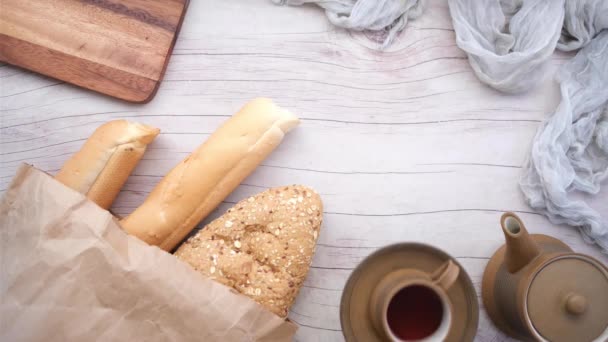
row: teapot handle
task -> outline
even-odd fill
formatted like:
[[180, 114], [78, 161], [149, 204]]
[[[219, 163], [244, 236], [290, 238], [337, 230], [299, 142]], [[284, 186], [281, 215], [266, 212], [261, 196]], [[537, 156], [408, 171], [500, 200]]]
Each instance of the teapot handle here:
[[460, 271], [460, 267], [455, 264], [452, 260], [448, 260], [443, 264], [435, 271], [431, 275], [431, 279], [435, 284], [441, 288], [446, 291], [452, 286], [457, 279], [459, 275]]

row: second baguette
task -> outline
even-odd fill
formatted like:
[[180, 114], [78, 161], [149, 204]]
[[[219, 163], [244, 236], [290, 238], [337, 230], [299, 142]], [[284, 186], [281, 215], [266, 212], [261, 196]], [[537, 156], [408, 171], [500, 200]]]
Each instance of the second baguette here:
[[147, 147], [159, 133], [160, 129], [138, 123], [125, 120], [115, 120], [98, 127], [85, 143], [82, 148], [67, 161], [54, 178], [71, 188], [85, 195], [104, 209], [108, 209], [131, 173], [142, 157]]
[[204, 143], [200, 147], [168, 173], [152, 191], [144, 203], [130, 215], [120, 221], [121, 226], [129, 233], [148, 243], [169, 251], [175, 248], [186, 235], [242, 182], [281, 141], [286, 133], [298, 124], [299, 120], [291, 113], [277, 106], [269, 99], [260, 98], [249, 102], [236, 114], [226, 122]]

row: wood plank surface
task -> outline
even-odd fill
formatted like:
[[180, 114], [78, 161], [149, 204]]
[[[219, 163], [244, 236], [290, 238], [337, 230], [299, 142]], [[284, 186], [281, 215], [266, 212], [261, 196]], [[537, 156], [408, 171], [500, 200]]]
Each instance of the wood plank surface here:
[[187, 5], [187, 0], [128, 0], [124, 1], [102, 0], [52, 0], [48, 1], [20, 0], [2, 0], [0, 14], [0, 60], [96, 91], [133, 102], [146, 102], [152, 98], [162, 77]]
[[[312, 268], [289, 317], [300, 326], [296, 341], [342, 341], [338, 311], [342, 288], [353, 268], [375, 249], [395, 242], [414, 241], [431, 244], [456, 257], [463, 264], [479, 292], [482, 273], [489, 257], [504, 242], [498, 220], [503, 211], [517, 211], [533, 233], [544, 233], [560, 238], [576, 251], [592, 255], [606, 264], [608, 258], [595, 247], [586, 244], [574, 228], [554, 225], [526, 205], [517, 183], [535, 131], [559, 101], [559, 90], [553, 79], [554, 71], [573, 55], [560, 53], [553, 55], [542, 83], [531, 92], [515, 96], [501, 94], [481, 84], [473, 74], [464, 53], [456, 45], [446, 2], [432, 0], [420, 19], [412, 21], [387, 52], [378, 51], [377, 35], [352, 33], [331, 26], [320, 9], [310, 6], [292, 8], [275, 6], [269, 1], [227, 0], [192, 1], [163, 83], [155, 100], [145, 105], [127, 104], [7, 65], [0, 66], [0, 189], [5, 190], [20, 163], [27, 162], [53, 174], [78, 149], [97, 126], [111, 119], [126, 118], [160, 127], [162, 131], [128, 181], [112, 210], [122, 216], [134, 210], [165, 173], [193, 150], [244, 103], [257, 96], [269, 96], [301, 117], [302, 125], [288, 135], [279, 148], [204, 222], [214, 219], [239, 200], [273, 186], [299, 183], [317, 188], [324, 201], [324, 222]], [[508, 341], [508, 337], [496, 330], [481, 306], [477, 341]], [[606, 217], [608, 213], [608, 189], [586, 200]]]

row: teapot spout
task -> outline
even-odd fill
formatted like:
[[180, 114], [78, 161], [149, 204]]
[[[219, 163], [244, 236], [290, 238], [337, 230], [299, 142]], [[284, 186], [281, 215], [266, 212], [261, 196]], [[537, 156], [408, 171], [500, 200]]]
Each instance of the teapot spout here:
[[528, 233], [522, 221], [518, 216], [511, 212], [507, 212], [501, 216], [501, 224], [506, 242], [506, 247], [505, 262], [507, 269], [510, 273], [515, 273], [528, 264], [540, 254], [540, 249], [536, 242], [531, 237]]

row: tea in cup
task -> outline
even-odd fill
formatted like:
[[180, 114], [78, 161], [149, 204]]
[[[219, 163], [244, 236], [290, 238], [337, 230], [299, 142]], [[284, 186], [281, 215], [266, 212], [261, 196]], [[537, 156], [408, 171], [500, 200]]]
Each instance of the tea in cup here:
[[365, 258], [354, 270], [347, 281], [341, 298], [340, 317], [343, 334], [347, 342], [414, 341], [429, 341], [464, 342], [473, 341], [477, 328], [479, 311], [477, 297], [472, 282], [460, 264], [445, 252], [431, 246], [418, 243], [401, 243], [382, 248]]
[[373, 293], [370, 302], [371, 319], [377, 331], [387, 339], [394, 341], [443, 341], [447, 337], [451, 324], [453, 311], [451, 302], [445, 291], [456, 281], [461, 269], [449, 259], [431, 274], [414, 269], [403, 269], [394, 271], [386, 275], [380, 282]]

